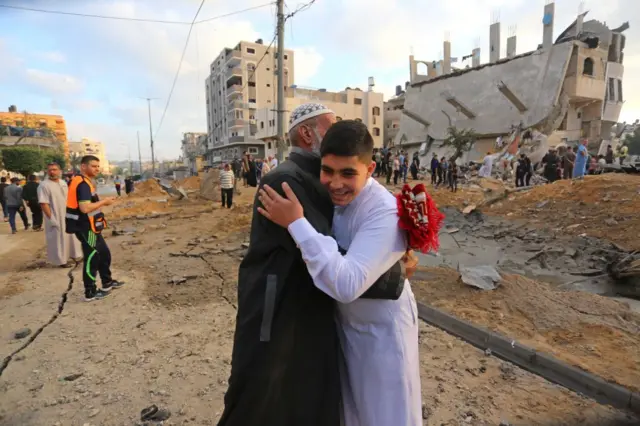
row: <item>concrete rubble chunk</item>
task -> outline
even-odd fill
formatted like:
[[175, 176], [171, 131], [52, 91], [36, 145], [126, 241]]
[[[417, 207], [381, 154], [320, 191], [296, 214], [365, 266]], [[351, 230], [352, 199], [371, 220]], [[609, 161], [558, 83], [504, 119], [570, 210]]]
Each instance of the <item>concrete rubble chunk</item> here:
[[499, 281], [501, 280], [501, 276], [493, 266], [483, 265], [482, 266], [460, 267], [461, 279], [464, 284], [484, 290], [493, 290], [499, 286]]
[[30, 335], [32, 331], [28, 328], [24, 328], [22, 329], [17, 331], [13, 333], [13, 337], [17, 340], [22, 339]]

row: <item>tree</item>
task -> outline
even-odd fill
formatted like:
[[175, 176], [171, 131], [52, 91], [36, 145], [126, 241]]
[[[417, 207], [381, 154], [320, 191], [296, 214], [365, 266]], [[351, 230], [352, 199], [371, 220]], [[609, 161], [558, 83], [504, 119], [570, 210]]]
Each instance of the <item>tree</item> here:
[[637, 126], [633, 134], [628, 134], [625, 138], [624, 142], [628, 147], [629, 151], [629, 155], [640, 155], [640, 126]]
[[56, 151], [47, 151], [45, 154], [45, 159], [47, 164], [53, 162], [57, 163], [60, 167], [62, 171], [66, 169], [66, 164], [67, 162], [63, 151], [59, 150], [54, 150]]
[[72, 152], [69, 157], [70, 167], [74, 170], [79, 170], [81, 165], [82, 155], [76, 152]]
[[47, 162], [47, 155], [46, 151], [42, 151], [37, 148], [28, 146], [21, 147], [13, 147], [5, 148], [1, 151], [2, 155], [2, 161], [6, 170], [19, 173], [26, 177], [36, 172], [42, 171], [45, 167]]
[[451, 160], [454, 161], [461, 157], [464, 153], [470, 151], [477, 138], [477, 135], [473, 129], [458, 129], [454, 126], [450, 126], [448, 129], [448, 135], [442, 145], [452, 147], [456, 150]]

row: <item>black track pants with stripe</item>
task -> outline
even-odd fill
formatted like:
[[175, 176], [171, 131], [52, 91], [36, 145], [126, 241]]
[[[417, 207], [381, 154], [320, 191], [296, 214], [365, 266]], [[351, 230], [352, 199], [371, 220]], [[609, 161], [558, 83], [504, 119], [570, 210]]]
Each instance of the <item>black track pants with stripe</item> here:
[[97, 289], [96, 282], [97, 275], [99, 272], [103, 287], [108, 286], [112, 280], [110, 268], [111, 262], [111, 254], [106, 242], [101, 234], [97, 234], [92, 231], [83, 231], [75, 234], [81, 243], [82, 247], [84, 261], [83, 266], [83, 281], [85, 289], [85, 297], [91, 297], [96, 293]]

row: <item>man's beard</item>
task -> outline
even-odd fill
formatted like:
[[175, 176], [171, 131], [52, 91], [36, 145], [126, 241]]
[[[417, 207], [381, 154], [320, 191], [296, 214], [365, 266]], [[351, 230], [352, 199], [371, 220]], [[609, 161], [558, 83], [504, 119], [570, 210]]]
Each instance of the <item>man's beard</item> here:
[[312, 143], [311, 151], [315, 154], [319, 156], [320, 154], [320, 148], [322, 140], [323, 139], [316, 128], [312, 126], [312, 130], [314, 134], [315, 138], [315, 140], [313, 144]]

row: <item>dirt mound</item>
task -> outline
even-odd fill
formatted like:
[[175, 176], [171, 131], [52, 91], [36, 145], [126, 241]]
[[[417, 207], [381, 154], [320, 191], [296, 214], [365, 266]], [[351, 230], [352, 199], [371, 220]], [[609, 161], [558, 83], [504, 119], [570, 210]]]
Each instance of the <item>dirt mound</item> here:
[[571, 234], [583, 234], [608, 240], [631, 250], [640, 250], [640, 239], [635, 232], [629, 232], [630, 229], [640, 229], [640, 190], [640, 176], [610, 173], [596, 176], [586, 176], [584, 180], [562, 180], [551, 184], [538, 186], [529, 191], [513, 194], [503, 201], [484, 209], [485, 213], [528, 219], [531, 223], [558, 229]]
[[191, 176], [186, 178], [176, 181], [173, 186], [177, 188], [177, 187], [181, 187], [186, 190], [199, 190], [201, 185], [201, 178], [197, 176]]
[[483, 326], [501, 334], [515, 339], [538, 350], [549, 353], [571, 364], [636, 391], [640, 390], [640, 359], [637, 352], [640, 347], [640, 315], [632, 312], [626, 304], [600, 296], [582, 292], [567, 292], [555, 290], [547, 284], [534, 281], [518, 275], [502, 274], [503, 278], [498, 289], [491, 291], [480, 291], [467, 286], [461, 282], [457, 271], [446, 268], [421, 268], [419, 277], [425, 281], [414, 280], [412, 284], [417, 299], [435, 306], [466, 320]]
[[141, 182], [135, 184], [134, 191], [131, 195], [138, 197], [153, 197], [157, 196], [160, 197], [169, 195], [162, 188], [158, 182], [154, 179], [148, 179], [148, 180]]

